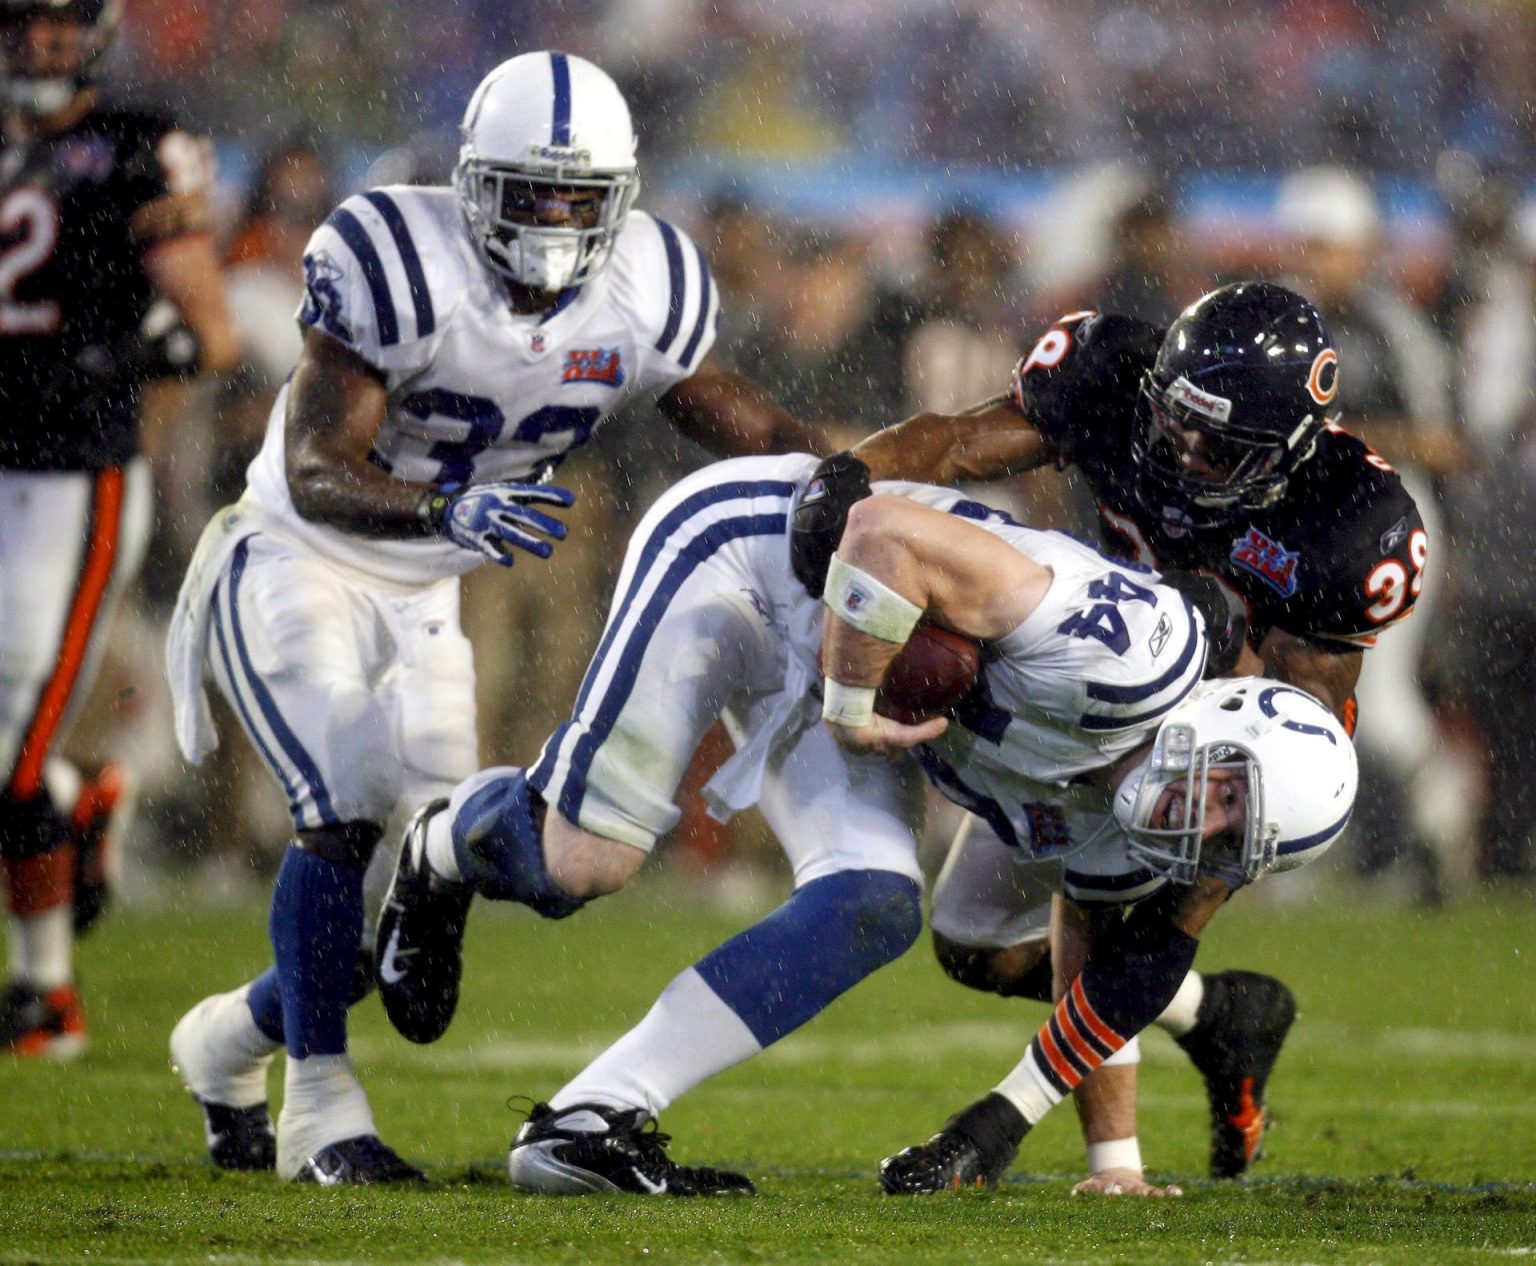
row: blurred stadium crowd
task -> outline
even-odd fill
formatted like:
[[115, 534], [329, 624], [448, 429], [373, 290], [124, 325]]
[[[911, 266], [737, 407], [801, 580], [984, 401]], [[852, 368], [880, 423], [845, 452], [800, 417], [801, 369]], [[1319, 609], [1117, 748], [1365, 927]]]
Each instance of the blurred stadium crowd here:
[[[431, 11], [386, 0], [130, 0], [114, 73], [126, 96], [165, 104], [220, 143], [230, 291], [248, 354], [244, 369], [215, 388], [159, 387], [147, 406], [161, 492], [160, 543], [76, 746], [85, 760], [128, 748], [146, 783], [136, 861], [197, 872], [211, 894], [262, 879], [288, 829], [281, 796], [233, 738], [208, 770], [188, 774], [174, 751], [158, 661], [164, 621], [191, 546], [210, 509], [237, 496], [271, 399], [297, 352], [298, 261], [309, 232], [339, 197], [365, 184], [445, 178], [464, 101], [488, 66], [526, 48], [565, 47], [610, 69], [630, 98], [641, 135], [642, 203], [684, 223], [705, 247], [722, 290], [721, 352], [800, 416], [854, 436], [923, 408], [954, 409], [1007, 386], [1013, 362], [1045, 321], [1087, 305], [1165, 322], [1208, 286], [1249, 274], [1285, 278], [1322, 307], [1340, 344], [1343, 420], [1405, 474], [1434, 531], [1435, 550], [1418, 616], [1366, 660], [1360, 740], [1368, 771], [1349, 864], [1434, 901], [1477, 879], [1530, 875], [1536, 848], [1536, 563], [1525, 543], [1536, 527], [1536, 124], [1531, 87], [1536, 8], [1513, 0], [1146, 0], [1142, 3], [957, 0], [590, 0], [541, 5], [461, 0]], [[478, 649], [484, 755], [525, 761], [567, 707], [594, 642], [621, 549], [559, 549], [548, 568], [483, 569], [466, 584], [466, 628]], [[659, 489], [700, 460], [644, 411], [618, 420], [576, 461], [574, 532], [616, 542]], [[1049, 470], [1000, 491], [1036, 523], [1091, 530], [1078, 487]], [[750, 848], [690, 813], [682, 857], [705, 870]]]
[[842, 149], [897, 158], [1010, 165], [1076, 163], [1132, 154], [1144, 163], [1266, 169], [1329, 159], [1384, 172], [1420, 173], [1446, 147], [1471, 148], [1528, 170], [1536, 157], [1528, 97], [1536, 15], [1522, 0], [1202, 0], [1084, 0], [1067, 6], [1040, 0], [582, 0], [540, 5], [458, 0], [423, 11], [388, 0], [138, 0], [129, 6], [124, 67], [134, 79], [219, 136], [257, 138], [273, 127], [323, 121], [330, 136], [382, 143], [454, 123], [484, 67], [526, 48], [559, 47], [591, 57], [618, 78], [644, 127], [647, 166], [653, 171], [700, 147], [746, 149], [798, 161]]

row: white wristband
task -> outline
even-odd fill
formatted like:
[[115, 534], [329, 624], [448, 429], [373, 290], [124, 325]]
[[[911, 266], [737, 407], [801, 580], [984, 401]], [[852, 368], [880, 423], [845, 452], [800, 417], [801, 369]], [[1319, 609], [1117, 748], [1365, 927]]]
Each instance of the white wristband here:
[[847, 728], [862, 728], [868, 726], [872, 721], [876, 689], [872, 687], [859, 687], [846, 685], [828, 679], [824, 681], [823, 719]]
[[826, 579], [823, 601], [832, 612], [856, 630], [877, 639], [898, 644], [905, 643], [922, 614], [922, 609], [877, 579], [833, 554]]
[[1138, 1140], [1135, 1136], [1128, 1138], [1088, 1143], [1086, 1149], [1087, 1163], [1090, 1174], [1098, 1174], [1113, 1169], [1129, 1169], [1138, 1173], [1142, 1172], [1142, 1163]]

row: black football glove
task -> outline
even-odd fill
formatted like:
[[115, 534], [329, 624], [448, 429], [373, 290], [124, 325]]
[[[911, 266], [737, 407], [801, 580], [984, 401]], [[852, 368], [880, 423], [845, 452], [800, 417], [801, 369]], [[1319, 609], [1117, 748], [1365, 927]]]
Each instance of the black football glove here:
[[830, 563], [840, 541], [851, 507], [871, 493], [869, 469], [862, 461], [845, 451], [822, 460], [816, 468], [795, 511], [790, 543], [792, 568], [796, 577], [813, 597], [821, 597]]
[[1161, 581], [1184, 594], [1201, 613], [1205, 620], [1209, 648], [1203, 676], [1207, 679], [1226, 675], [1236, 666], [1247, 639], [1248, 625], [1246, 612], [1240, 599], [1210, 575], [1178, 569], [1162, 572]]
[[190, 380], [198, 374], [202, 352], [200, 340], [168, 301], [161, 299], [153, 304], [144, 318], [138, 331], [133, 357], [138, 372], [146, 379]]

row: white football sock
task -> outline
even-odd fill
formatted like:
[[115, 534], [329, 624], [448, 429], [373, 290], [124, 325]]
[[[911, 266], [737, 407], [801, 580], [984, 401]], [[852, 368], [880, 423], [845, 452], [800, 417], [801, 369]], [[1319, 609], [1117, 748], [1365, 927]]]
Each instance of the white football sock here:
[[250, 983], [236, 990], [206, 998], [180, 1019], [172, 1033], [170, 1043], [173, 1066], [191, 1092], [205, 1101], [235, 1107], [250, 1107], [267, 1101], [267, 1070], [280, 1044], [264, 1035], [253, 1021], [247, 999]]
[[692, 967], [671, 981], [643, 1020], [600, 1055], [549, 1101], [556, 1110], [586, 1102], [617, 1108], [643, 1108], [654, 1118], [679, 1096], [705, 1080], [760, 1053], [763, 1048], [744, 1023], [704, 981]]
[[1198, 972], [1191, 970], [1187, 974], [1169, 1005], [1153, 1023], [1174, 1037], [1184, 1036], [1195, 1027], [1198, 1010], [1203, 997], [1204, 989], [1203, 979]]
[[462, 883], [462, 876], [453, 850], [452, 833], [453, 811], [449, 809], [437, 813], [427, 824], [425, 853], [428, 868], [433, 878]]
[[50, 756], [45, 761], [43, 771], [43, 782], [48, 795], [59, 815], [66, 821], [70, 820], [84, 782], [81, 772], [72, 762], [57, 756]]
[[301, 1059], [287, 1059], [284, 1101], [277, 1125], [278, 1154], [277, 1167], [279, 1178], [291, 1181], [312, 1155], [327, 1146], [348, 1139], [377, 1132], [366, 1097], [348, 1054], [311, 1056]]
[[1036, 1065], [1033, 1042], [1025, 1055], [1010, 1073], [993, 1089], [1016, 1107], [1030, 1127], [1036, 1124], [1063, 1098], [1062, 1094], [1041, 1075]]
[[44, 993], [72, 982], [73, 908], [67, 903], [38, 914], [23, 916], [11, 915], [8, 922], [10, 949], [10, 972], [13, 978], [24, 982]]

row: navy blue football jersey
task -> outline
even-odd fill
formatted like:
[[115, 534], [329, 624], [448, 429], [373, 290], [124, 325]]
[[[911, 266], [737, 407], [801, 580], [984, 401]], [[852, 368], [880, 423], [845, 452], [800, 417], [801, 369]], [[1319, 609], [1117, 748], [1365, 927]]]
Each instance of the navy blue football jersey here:
[[136, 403], [145, 375], [139, 359], [139, 329], [154, 296], [140, 264], [142, 253], [178, 233], [207, 229], [204, 196], [213, 171], [209, 143], [179, 131], [169, 119], [128, 110], [96, 109], [69, 128], [23, 145], [0, 142], [0, 416], [0, 468], [86, 470], [120, 465], [137, 451]]
[[1390, 466], [1359, 440], [1339, 429], [1323, 431], [1313, 455], [1299, 466], [1278, 502], [1259, 511], [1239, 511], [1223, 526], [1194, 531], [1167, 521], [1137, 499], [1132, 445], [1137, 423], [1137, 395], [1142, 376], [1155, 359], [1163, 333], [1147, 322], [1111, 315], [1075, 313], [1052, 326], [1020, 361], [1014, 375], [1012, 402], [1045, 438], [1060, 465], [1076, 465], [1086, 477], [1096, 499], [1104, 545], [1109, 553], [1153, 567], [1198, 570], [1215, 575], [1246, 602], [1254, 646], [1273, 628], [1301, 636], [1369, 647], [1381, 629], [1410, 613], [1421, 584], [1429, 541], [1415, 504]]

